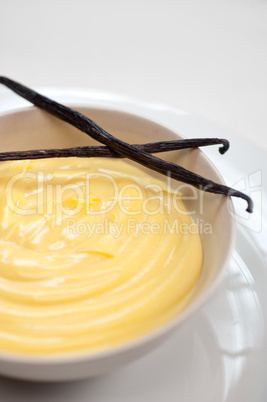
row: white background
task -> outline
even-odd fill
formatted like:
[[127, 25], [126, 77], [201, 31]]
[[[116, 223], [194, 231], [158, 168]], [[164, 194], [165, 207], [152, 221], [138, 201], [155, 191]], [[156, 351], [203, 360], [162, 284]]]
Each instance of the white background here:
[[267, 0], [103, 0], [75, 0], [45, 0], [0, 0], [0, 73], [31, 86], [55, 86], [103, 89], [147, 101], [152, 101], [188, 111], [217, 123], [231, 131], [250, 138], [267, 149], [265, 141], [267, 128]]

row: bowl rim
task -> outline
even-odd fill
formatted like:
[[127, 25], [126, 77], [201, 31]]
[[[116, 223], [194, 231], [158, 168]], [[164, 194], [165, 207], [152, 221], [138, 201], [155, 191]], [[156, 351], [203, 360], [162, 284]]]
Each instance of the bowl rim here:
[[[94, 351], [63, 352], [44, 355], [40, 354], [35, 354], [19, 353], [0, 350], [0, 362], [13, 363], [17, 363], [25, 365], [36, 365], [40, 366], [49, 364], [54, 365], [64, 364], [68, 363], [91, 362], [113, 357], [146, 345], [159, 338], [170, 335], [207, 303], [214, 294], [225, 275], [234, 248], [236, 237], [236, 223], [233, 217], [235, 213], [234, 205], [231, 197], [226, 197], [223, 202], [228, 204], [228, 209], [231, 216], [230, 220], [228, 242], [227, 253], [215, 278], [205, 291], [176, 316], [175, 316], [168, 321], [146, 333], [136, 338], [111, 347], [107, 349], [102, 349]], [[120, 107], [113, 107], [109, 105], [89, 104], [74, 102], [65, 102], [66, 106], [79, 109], [89, 109], [110, 111], [117, 112], [146, 120], [151, 123], [161, 126], [170, 131], [175, 135], [183, 139], [187, 138], [177, 130], [169, 125], [150, 117], [145, 116], [140, 113], [131, 112]], [[43, 110], [33, 105], [29, 104], [24, 106], [6, 111], [0, 112], [0, 118], [11, 115], [31, 112], [34, 110]], [[203, 151], [198, 148], [198, 151], [217, 175], [221, 184], [226, 184], [224, 179], [215, 165]]]

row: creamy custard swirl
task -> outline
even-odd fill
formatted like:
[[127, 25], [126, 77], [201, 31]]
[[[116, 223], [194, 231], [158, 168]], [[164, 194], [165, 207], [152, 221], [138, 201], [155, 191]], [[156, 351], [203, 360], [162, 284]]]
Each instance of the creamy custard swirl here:
[[191, 217], [186, 211], [180, 195], [168, 190], [166, 184], [126, 162], [120, 160], [99, 158], [84, 159], [65, 158], [58, 159], [6, 162], [0, 165], [0, 217], [1, 232], [0, 241], [0, 351], [5, 351], [36, 354], [49, 354], [99, 350], [117, 345], [138, 337], [165, 323], [181, 311], [187, 304], [200, 277], [202, 264], [202, 247], [197, 228]]

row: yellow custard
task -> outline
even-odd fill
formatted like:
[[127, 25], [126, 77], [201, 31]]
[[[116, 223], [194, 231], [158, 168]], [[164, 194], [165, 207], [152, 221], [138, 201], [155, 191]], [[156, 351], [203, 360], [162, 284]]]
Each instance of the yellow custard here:
[[188, 303], [200, 276], [202, 265], [202, 247], [196, 224], [186, 211], [180, 195], [169, 189], [165, 182], [157, 179], [125, 161], [103, 158], [80, 159], [75, 158], [5, 162], [0, 165], [0, 223], [1, 227], [0, 246], [0, 351], [7, 351], [36, 354], [50, 354], [80, 351], [95, 351], [117, 345], [136, 338], [165, 323], [181, 311]]

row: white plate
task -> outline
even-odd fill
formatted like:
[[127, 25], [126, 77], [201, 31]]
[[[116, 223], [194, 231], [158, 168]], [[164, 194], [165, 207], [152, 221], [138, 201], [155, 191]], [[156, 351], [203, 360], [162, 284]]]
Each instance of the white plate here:
[[[267, 185], [263, 172], [266, 172], [266, 162], [264, 153], [253, 145], [216, 125], [178, 110], [174, 110], [159, 104], [147, 104], [108, 93], [94, 91], [66, 90], [42, 87], [39, 91], [63, 103], [94, 105], [103, 105], [116, 108], [148, 117], [175, 128], [187, 137], [224, 137], [230, 139], [231, 147], [226, 155], [220, 156], [216, 147], [204, 150], [221, 172], [228, 184], [251, 194], [255, 204], [255, 213], [249, 217], [245, 210], [245, 201], [235, 201], [238, 222], [237, 243], [225, 280], [212, 300], [161, 347], [142, 359], [102, 377], [83, 381], [61, 384], [35, 384], [0, 378], [0, 393], [2, 401], [45, 402], [54, 400], [68, 402], [79, 402], [91, 400], [95, 402], [149, 402], [175, 401], [190, 402], [267, 402], [266, 374], [267, 370], [267, 238], [266, 224], [267, 220], [262, 207], [265, 203]], [[29, 104], [4, 88], [0, 93], [0, 112], [27, 106]]]

